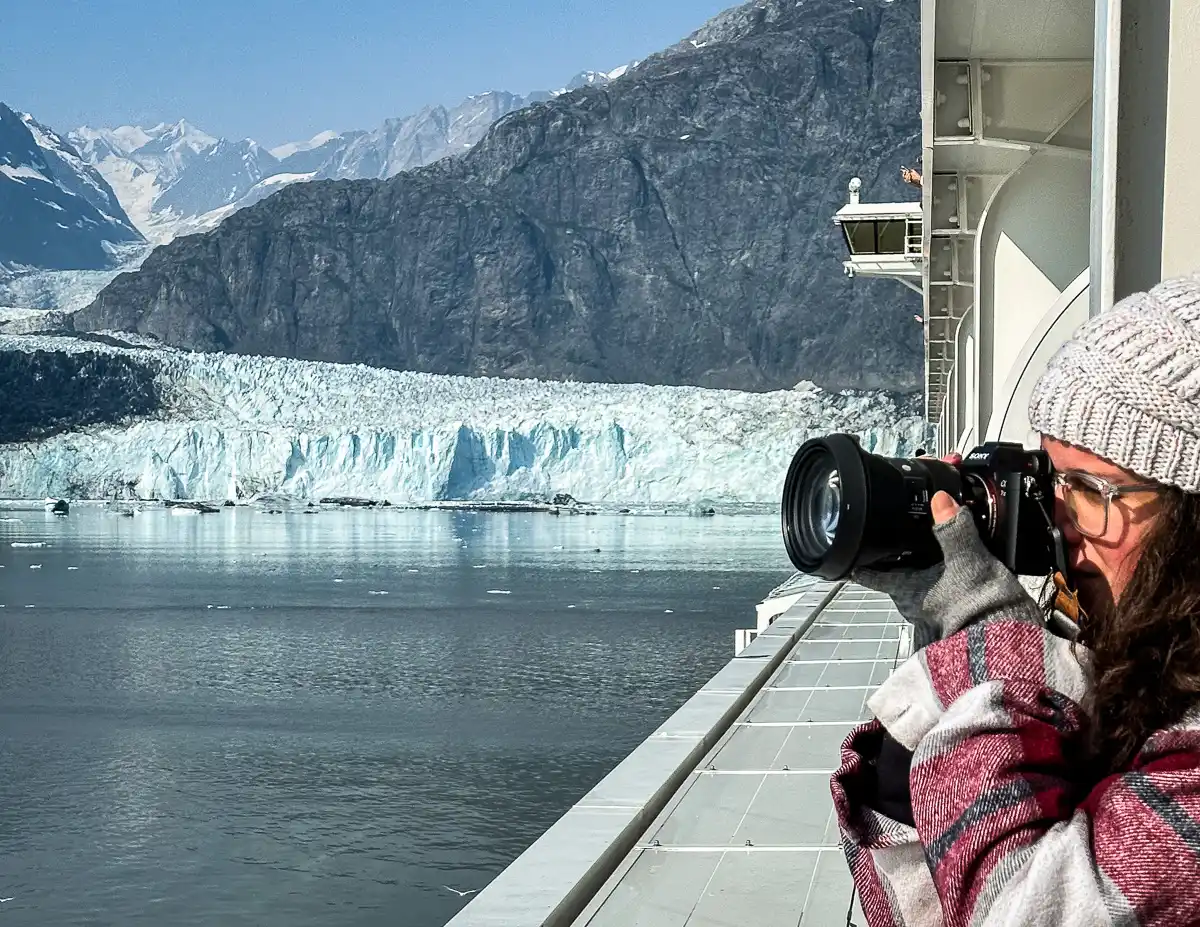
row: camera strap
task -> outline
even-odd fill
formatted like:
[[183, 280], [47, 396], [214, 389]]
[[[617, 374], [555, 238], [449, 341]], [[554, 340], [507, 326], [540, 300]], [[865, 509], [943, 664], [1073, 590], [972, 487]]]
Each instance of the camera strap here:
[[1052, 579], [1056, 592], [1052, 608], [1060, 612], [1081, 628], [1088, 617], [1079, 602], [1077, 593], [1070, 581], [1066, 553], [1066, 546], [1061, 531], [1055, 524], [1040, 492], [1034, 492], [1033, 497], [1046, 522], [1051, 541], [1056, 569], [1052, 575]]
[[1079, 603], [1077, 593], [1069, 586], [1066, 576], [1060, 572], [1055, 572], [1052, 577], [1056, 592], [1054, 603], [1054, 608], [1062, 613], [1077, 625], [1081, 626], [1086, 618], [1086, 614]]

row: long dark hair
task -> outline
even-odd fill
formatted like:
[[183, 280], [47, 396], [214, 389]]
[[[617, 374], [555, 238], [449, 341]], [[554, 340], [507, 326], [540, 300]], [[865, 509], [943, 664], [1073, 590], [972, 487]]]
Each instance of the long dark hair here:
[[1159, 511], [1143, 543], [1135, 568], [1117, 606], [1106, 615], [1098, 615], [1084, 624], [1079, 641], [1093, 650], [1094, 702], [1090, 752], [1102, 775], [1127, 769], [1139, 749], [1155, 730], [1176, 723], [1200, 698], [1200, 496], [1171, 487], [1159, 496]]

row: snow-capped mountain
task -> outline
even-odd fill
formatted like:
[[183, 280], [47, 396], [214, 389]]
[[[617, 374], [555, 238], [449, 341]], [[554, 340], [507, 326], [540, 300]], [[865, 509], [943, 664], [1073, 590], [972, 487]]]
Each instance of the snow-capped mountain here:
[[[804, 383], [794, 389], [756, 394], [695, 388], [456, 377], [276, 358], [191, 353], [155, 348], [128, 349], [72, 338], [0, 336], [0, 361], [8, 389], [43, 408], [39, 436], [51, 421], [60, 422], [59, 435], [32, 441], [10, 432], [21, 424], [0, 410], [0, 431], [10, 443], [0, 444], [0, 497], [31, 498], [69, 494], [77, 498], [110, 498], [129, 489], [139, 497], [237, 499], [269, 491], [304, 498], [350, 495], [408, 503], [468, 499], [508, 499], [565, 492], [583, 501], [618, 503], [777, 503], [788, 464], [798, 445], [813, 435], [845, 430], [859, 435], [865, 449], [890, 455], [909, 455], [928, 440], [929, 429], [919, 413], [883, 393], [830, 393]], [[63, 381], [75, 383], [84, 370], [88, 375], [93, 408], [63, 402]], [[131, 406], [142, 414], [128, 422]]]
[[85, 126], [68, 134], [77, 149], [112, 185], [134, 223], [150, 240], [159, 243], [170, 239], [185, 221], [241, 197], [263, 177], [278, 172], [278, 160], [250, 140], [234, 143], [213, 137], [182, 120], [173, 124], [160, 124], [148, 129], [128, 125], [113, 129], [95, 129]]
[[151, 240], [159, 244], [179, 235], [210, 229], [234, 211], [249, 206], [288, 184], [321, 179], [381, 179], [469, 150], [499, 118], [527, 106], [583, 87], [603, 85], [623, 75], [630, 66], [623, 66], [610, 72], [584, 71], [559, 90], [520, 95], [495, 90], [469, 97], [455, 106], [428, 106], [409, 116], [390, 119], [374, 129], [339, 133], [327, 130], [306, 141], [287, 143], [266, 151], [249, 138], [237, 141], [214, 138], [184, 121], [148, 128], [124, 126], [113, 129], [82, 127], [69, 134], [77, 150], [109, 181], [137, 227]]
[[270, 150], [271, 154], [281, 160], [290, 157], [295, 154], [321, 148], [331, 142], [341, 138], [338, 132], [328, 130], [320, 133], [306, 141], [286, 143]]
[[29, 268], [100, 269], [113, 265], [115, 249], [142, 240], [120, 203], [111, 187], [71, 144], [29, 115], [18, 113], [0, 102], [0, 271]]
[[156, 200], [154, 209], [181, 217], [197, 215], [210, 210], [213, 202], [224, 204], [238, 200], [263, 179], [281, 172], [280, 161], [252, 140], [230, 141], [221, 139], [208, 149], [199, 153]]
[[493, 91], [469, 97], [455, 107], [429, 106], [410, 116], [388, 120], [375, 130], [347, 139], [344, 147], [335, 153], [327, 143], [323, 150], [332, 154], [321, 167], [312, 167], [320, 178], [341, 179], [385, 179], [398, 173], [464, 151], [474, 145], [494, 122], [506, 114], [550, 97], [549, 93], [537, 93], [525, 96]]

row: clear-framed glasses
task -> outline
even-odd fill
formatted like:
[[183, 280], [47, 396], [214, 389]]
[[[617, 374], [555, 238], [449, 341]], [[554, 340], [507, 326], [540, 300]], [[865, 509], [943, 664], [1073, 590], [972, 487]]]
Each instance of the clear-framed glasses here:
[[1119, 497], [1140, 493], [1160, 493], [1165, 487], [1160, 483], [1115, 484], [1108, 480], [1086, 472], [1069, 470], [1056, 472], [1054, 477], [1056, 488], [1060, 490], [1066, 511], [1072, 523], [1082, 536], [1093, 538], [1103, 537], [1107, 532], [1112, 501]]

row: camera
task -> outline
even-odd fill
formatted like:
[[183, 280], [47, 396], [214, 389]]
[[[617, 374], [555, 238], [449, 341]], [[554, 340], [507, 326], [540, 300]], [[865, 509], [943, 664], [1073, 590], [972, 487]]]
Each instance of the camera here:
[[1054, 470], [1045, 451], [1028, 451], [1018, 444], [996, 442], [980, 445], [956, 465], [929, 458], [888, 458], [865, 452], [853, 435], [837, 434], [805, 442], [794, 456], [785, 481], [782, 502], [782, 526], [787, 555], [798, 570], [830, 580], [843, 579], [858, 567], [880, 570], [929, 568], [944, 559], [934, 534], [931, 501], [936, 492], [945, 491], [970, 511], [986, 547], [1013, 573], [1030, 576], [1066, 572], [1063, 540], [1053, 521]]

